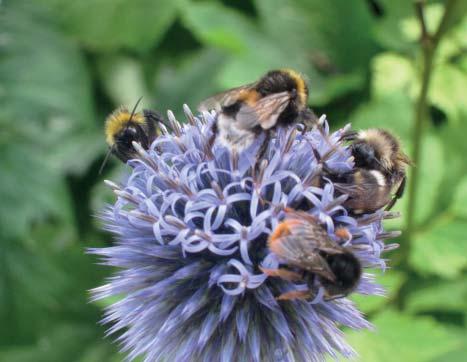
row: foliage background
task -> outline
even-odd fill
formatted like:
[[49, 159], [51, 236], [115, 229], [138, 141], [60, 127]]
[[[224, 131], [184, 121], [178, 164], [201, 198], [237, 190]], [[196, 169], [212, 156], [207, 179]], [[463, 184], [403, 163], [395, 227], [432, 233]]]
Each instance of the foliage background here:
[[[96, 260], [84, 253], [85, 247], [111, 244], [109, 235], [101, 231], [94, 216], [112, 196], [103, 185], [103, 178], [118, 179], [126, 170], [116, 161], [110, 162], [100, 176], [98, 170], [106, 151], [102, 132], [105, 116], [120, 104], [131, 105], [142, 95], [144, 106], [162, 110], [171, 109], [180, 114], [183, 102], [192, 106], [213, 92], [254, 80], [268, 69], [286, 66], [296, 68], [308, 76], [311, 86], [310, 103], [318, 113], [326, 113], [334, 129], [350, 121], [355, 128], [383, 126], [399, 134], [407, 150], [413, 153], [416, 106], [420, 96], [423, 62], [420, 27], [413, 4], [407, 0], [251, 0], [245, 1], [131, 0], [4, 0], [0, 9], [0, 361], [118, 361], [123, 360], [98, 323], [103, 305], [87, 303], [87, 290], [101, 284], [108, 268], [96, 266]], [[431, 79], [421, 138], [421, 155], [416, 166], [419, 174], [414, 188], [416, 197], [411, 229], [398, 240], [403, 247], [390, 255], [392, 268], [378, 278], [389, 290], [389, 298], [354, 298], [376, 326], [376, 332], [347, 332], [362, 361], [452, 361], [465, 361], [467, 305], [467, 140], [467, 31], [466, 2], [460, 0], [451, 15], [429, 71]], [[447, 4], [430, 0], [425, 7], [427, 29], [435, 32]], [[407, 221], [406, 217], [387, 223], [388, 228], [406, 230]], [[403, 214], [407, 209], [407, 196], [396, 206]], [[457, 1], [448, 0], [448, 7]]]

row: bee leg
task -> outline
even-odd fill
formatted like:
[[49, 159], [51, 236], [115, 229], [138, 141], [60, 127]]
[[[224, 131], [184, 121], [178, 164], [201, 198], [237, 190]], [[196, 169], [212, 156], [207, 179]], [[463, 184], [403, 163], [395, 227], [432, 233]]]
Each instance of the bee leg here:
[[359, 132], [357, 131], [347, 131], [341, 136], [341, 140], [346, 141], [351, 141], [356, 139]]
[[403, 177], [403, 178], [395, 194], [387, 206], [386, 205], [385, 211], [389, 211], [395, 205], [396, 201], [402, 197], [403, 196], [406, 184], [406, 177]]
[[158, 113], [152, 110], [146, 109], [143, 112], [145, 119], [148, 131], [148, 133], [154, 140], [157, 136], [159, 132], [160, 135], [161, 131], [160, 128], [160, 124], [162, 124], [169, 130], [173, 132], [173, 130], [169, 123]]
[[260, 270], [265, 274], [270, 277], [279, 277], [282, 279], [289, 281], [298, 281], [302, 279], [302, 275], [298, 273], [288, 270], [283, 268], [273, 269], [264, 268], [260, 267]]
[[318, 125], [319, 118], [313, 111], [310, 107], [307, 107], [300, 115], [300, 121], [304, 126], [302, 133], [303, 134], [304, 134], [312, 129], [313, 127]]
[[268, 147], [269, 141], [271, 137], [271, 130], [265, 130], [265, 136], [263, 141], [257, 153], [257, 157], [258, 163], [257, 161], [258, 165], [260, 162], [264, 157], [266, 153]]
[[335, 294], [337, 295], [327, 296], [323, 299], [327, 302], [328, 301], [336, 300], [337, 299], [343, 298], [347, 295], [343, 294]]
[[276, 300], [295, 300], [297, 299], [302, 300], [310, 298], [312, 296], [312, 292], [309, 290], [293, 290], [295, 291], [291, 291], [283, 293], [277, 297], [276, 296]]

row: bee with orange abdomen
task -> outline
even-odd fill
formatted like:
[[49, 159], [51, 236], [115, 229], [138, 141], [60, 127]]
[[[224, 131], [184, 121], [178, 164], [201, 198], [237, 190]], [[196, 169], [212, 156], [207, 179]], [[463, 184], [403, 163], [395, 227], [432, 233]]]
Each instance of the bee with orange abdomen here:
[[[288, 213], [285, 220], [277, 226], [268, 241], [269, 249], [279, 257], [283, 266], [277, 269], [261, 269], [264, 273], [270, 276], [296, 282], [301, 281], [308, 284], [309, 289], [305, 291], [292, 291], [279, 295], [278, 300], [303, 299], [311, 298], [316, 294], [315, 278], [324, 289], [324, 299], [329, 300], [346, 296], [355, 289], [360, 280], [362, 269], [360, 262], [350, 249], [344, 247], [332, 239], [315, 217], [304, 212], [293, 211]], [[338, 238], [350, 238], [349, 232], [344, 228], [339, 228], [335, 233]]]
[[225, 91], [206, 100], [198, 107], [200, 111], [215, 109], [218, 113], [215, 128], [215, 132], [221, 143], [234, 149], [240, 151], [250, 145], [259, 133], [263, 132], [267, 134], [277, 126], [284, 126], [296, 123], [312, 124], [318, 119], [307, 105], [308, 101], [308, 86], [304, 78], [298, 73], [289, 69], [271, 70], [256, 82]]
[[386, 130], [378, 129], [369, 129], [358, 132], [347, 133], [343, 139], [352, 141], [350, 148], [355, 161], [355, 168], [352, 172], [341, 175], [328, 175], [335, 183], [336, 189], [343, 193], [348, 194], [349, 198], [343, 205], [350, 209], [356, 214], [373, 212], [383, 207], [388, 211], [403, 194], [406, 180], [406, 167], [412, 163], [407, 155], [403, 153], [400, 143], [396, 137]]

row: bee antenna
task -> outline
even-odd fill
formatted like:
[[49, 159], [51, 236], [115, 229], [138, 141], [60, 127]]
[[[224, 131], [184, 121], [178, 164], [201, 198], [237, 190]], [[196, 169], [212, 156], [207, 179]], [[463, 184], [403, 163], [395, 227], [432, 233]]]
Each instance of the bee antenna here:
[[99, 175], [101, 174], [105, 165], [108, 161], [110, 155], [114, 149], [114, 146], [116, 145], [112, 145], [107, 152], [105, 157], [100, 167], [98, 174]]
[[137, 108], [143, 97], [142, 95], [137, 101], [132, 111], [130, 116], [129, 121], [131, 121], [133, 116], [134, 116], [135, 113]]

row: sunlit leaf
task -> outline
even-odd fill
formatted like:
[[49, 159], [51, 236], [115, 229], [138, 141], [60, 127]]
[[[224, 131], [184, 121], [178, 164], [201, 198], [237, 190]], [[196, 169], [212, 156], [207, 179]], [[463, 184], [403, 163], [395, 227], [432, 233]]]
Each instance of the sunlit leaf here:
[[405, 51], [415, 48], [416, 44], [408, 39], [404, 33], [402, 25], [406, 19], [413, 17], [415, 15], [413, 3], [411, 1], [403, 0], [382, 0], [377, 2], [381, 9], [382, 13], [375, 23], [374, 28], [375, 37], [381, 45], [392, 50]]
[[430, 88], [430, 92], [429, 97], [431, 102], [450, 116], [449, 120], [458, 121], [462, 113], [463, 112], [467, 112], [467, 106], [464, 95], [467, 88], [467, 71], [463, 71], [459, 68], [450, 64], [443, 64], [436, 67], [436, 70], [433, 75], [432, 85]]
[[97, 63], [99, 71], [99, 75], [104, 88], [106, 92], [116, 106], [123, 105], [131, 109], [138, 99], [142, 97], [140, 104], [141, 109], [149, 106], [152, 101], [153, 96], [146, 87], [142, 63], [133, 58], [124, 56], [110, 56], [106, 55], [99, 58]]
[[373, 58], [372, 63], [372, 91], [374, 96], [379, 97], [391, 97], [393, 93], [403, 93], [409, 96], [413, 99], [416, 94], [414, 92], [415, 83], [418, 79], [410, 59], [393, 53], [384, 53]]
[[467, 177], [464, 177], [459, 183], [453, 197], [451, 208], [451, 212], [457, 216], [467, 218]]
[[[416, 225], [421, 225], [425, 222], [432, 216], [437, 214], [441, 211], [438, 207], [438, 199], [440, 192], [446, 166], [444, 159], [444, 149], [440, 139], [437, 135], [427, 133], [422, 140], [421, 148], [422, 146], [421, 158], [417, 164], [409, 167], [407, 175], [408, 181], [412, 176], [412, 170], [418, 167], [418, 176], [419, 182], [415, 191], [417, 193], [416, 200], [416, 206], [414, 211], [415, 215], [414, 217]], [[394, 220], [397, 222], [403, 222], [406, 216], [408, 197], [408, 185], [404, 195], [397, 203], [393, 210], [398, 211], [402, 214], [403, 218]], [[405, 225], [402, 223], [391, 223], [394, 227], [401, 228]]]
[[421, 289], [409, 295], [407, 301], [407, 310], [411, 312], [427, 312], [436, 310], [447, 311], [460, 311], [467, 310], [467, 280], [461, 277], [461, 279], [456, 281], [443, 283], [437, 282], [426, 288]]
[[452, 220], [445, 221], [441, 220], [433, 226], [419, 232], [415, 237], [413, 241], [411, 254], [409, 260], [412, 266], [419, 272], [423, 274], [434, 274], [446, 278], [454, 278], [459, 276], [462, 271], [467, 265], [467, 222]]
[[392, 362], [396, 355], [398, 360], [420, 362], [428, 361], [450, 351], [454, 350], [461, 345], [461, 341], [460, 337], [429, 318], [424, 317], [416, 318], [401, 314], [395, 311], [388, 310], [378, 315], [373, 321], [377, 331], [353, 331], [348, 333], [350, 343], [358, 352], [360, 356], [359, 361], [366, 362]]

